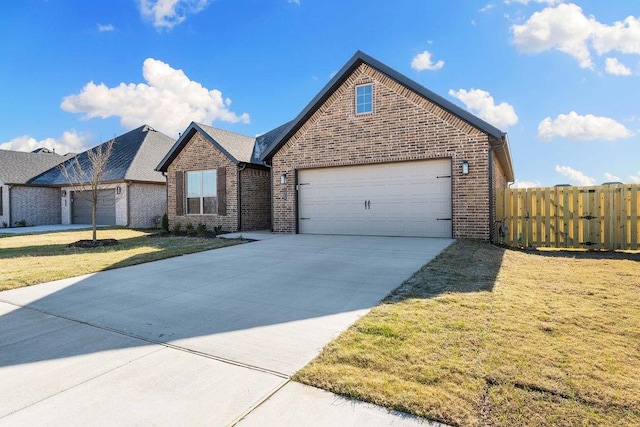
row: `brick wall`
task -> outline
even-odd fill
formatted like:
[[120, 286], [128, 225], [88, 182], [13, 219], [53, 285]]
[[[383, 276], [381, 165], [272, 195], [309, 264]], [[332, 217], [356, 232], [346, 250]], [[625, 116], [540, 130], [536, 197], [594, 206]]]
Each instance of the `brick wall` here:
[[166, 211], [167, 204], [166, 201], [166, 186], [162, 184], [134, 183], [128, 186], [129, 208], [129, 227], [136, 228], [150, 228], [155, 226], [153, 219], [155, 217], [161, 217]]
[[61, 224], [61, 193], [59, 188], [16, 186], [11, 187], [11, 197], [10, 204], [12, 224], [9, 225], [14, 227], [16, 222], [25, 219], [28, 225], [36, 225]]
[[[295, 232], [296, 222], [295, 214], [296, 210], [295, 184], [293, 178], [283, 185], [278, 182], [281, 173], [287, 173], [289, 177], [295, 176], [295, 169], [442, 158], [452, 158], [453, 218], [453, 238], [466, 237], [488, 240], [489, 236], [489, 167], [488, 163], [489, 137], [484, 133], [363, 63], [328, 99], [273, 157], [272, 179], [274, 187], [272, 220], [274, 232]], [[372, 82], [374, 89], [374, 110], [373, 114], [355, 115], [355, 85]], [[463, 176], [460, 172], [463, 159], [469, 162], [469, 175]], [[285, 188], [288, 195], [285, 201], [282, 193]]]
[[2, 182], [0, 180], [0, 227], [2, 227], [5, 222], [9, 227], [9, 187], [2, 185]]
[[[209, 230], [218, 225], [223, 226], [223, 231], [237, 231], [238, 227], [237, 190], [237, 167], [223, 154], [219, 151], [199, 133], [195, 133], [187, 143], [176, 158], [169, 166], [167, 172], [168, 193], [167, 204], [167, 211], [171, 228], [177, 223], [181, 223], [183, 227], [190, 221], [195, 227], [200, 223], [205, 224]], [[177, 216], [176, 211], [176, 184], [175, 175], [177, 171], [181, 172], [216, 169], [220, 167], [226, 167], [226, 215], [185, 215]]]
[[247, 168], [240, 172], [241, 186], [241, 228], [244, 231], [259, 230], [269, 230], [271, 227], [271, 195], [270, 170]]

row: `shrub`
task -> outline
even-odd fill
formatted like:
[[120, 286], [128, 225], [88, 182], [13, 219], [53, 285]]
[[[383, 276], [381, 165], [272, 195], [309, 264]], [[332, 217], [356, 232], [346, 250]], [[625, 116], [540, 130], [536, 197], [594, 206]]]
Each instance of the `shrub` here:
[[169, 230], [169, 225], [168, 216], [166, 213], [162, 216], [161, 223], [161, 232], [163, 233], [167, 233]]
[[8, 226], [8, 223], [5, 221], [2, 222], [2, 227], [5, 228], [9, 227]]
[[175, 223], [172, 230], [173, 232], [173, 234], [177, 235], [181, 234], [182, 228], [182, 227], [181, 223]]
[[27, 225], [27, 221], [25, 219], [21, 219], [21, 220], [15, 222], [15, 225], [19, 227], [26, 227]]
[[196, 232], [198, 236], [205, 236], [207, 231], [206, 225], [203, 223], [199, 223], [196, 228]]
[[190, 222], [188, 222], [185, 227], [186, 231], [188, 235], [194, 235], [196, 232], [194, 227], [192, 223]]
[[222, 231], [222, 226], [220, 225], [216, 225], [218, 226], [214, 226], [214, 231], [215, 235], [217, 235], [221, 233]]

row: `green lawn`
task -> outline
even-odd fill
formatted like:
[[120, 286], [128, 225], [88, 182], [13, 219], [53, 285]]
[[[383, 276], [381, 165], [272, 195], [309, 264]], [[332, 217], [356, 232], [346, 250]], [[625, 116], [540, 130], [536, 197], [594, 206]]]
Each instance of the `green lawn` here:
[[0, 234], [0, 290], [5, 290], [121, 267], [238, 244], [241, 240], [221, 239], [209, 239], [193, 237], [149, 237], [152, 233], [144, 231], [127, 229], [98, 229], [98, 239], [116, 238], [121, 244], [113, 246], [91, 249], [81, 249], [67, 248], [68, 244], [85, 239], [91, 239], [91, 230], [49, 233], [28, 235], [8, 235]]
[[296, 380], [344, 395], [451, 424], [466, 426], [611, 426], [640, 425], [640, 256], [597, 255], [573, 253], [530, 253], [508, 250], [473, 241], [457, 241], [433, 261], [425, 266], [384, 301], [333, 342], [310, 364], [294, 376]]

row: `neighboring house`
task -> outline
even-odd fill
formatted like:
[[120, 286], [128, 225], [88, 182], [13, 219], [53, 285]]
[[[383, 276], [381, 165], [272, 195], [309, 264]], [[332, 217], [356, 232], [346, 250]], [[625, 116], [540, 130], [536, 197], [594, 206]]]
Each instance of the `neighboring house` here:
[[[162, 174], [153, 169], [173, 145], [175, 140], [145, 125], [117, 137], [113, 139], [113, 148], [100, 183], [99, 200], [97, 204], [97, 224], [102, 225], [117, 225], [135, 228], [145, 228], [154, 226], [156, 220], [166, 212], [166, 180]], [[54, 190], [58, 192], [57, 201], [58, 221], [49, 223], [76, 224], [92, 224], [92, 205], [86, 184], [80, 185], [72, 185], [60, 169], [77, 160], [83, 170], [93, 170], [86, 151], [60, 165], [40, 174], [26, 183], [33, 188]]]
[[61, 219], [60, 210], [60, 190], [56, 188], [45, 188], [28, 186], [27, 182], [33, 177], [65, 161], [69, 156], [61, 156], [46, 150], [39, 149], [34, 152], [26, 152], [6, 150], [0, 150], [0, 226], [14, 226], [21, 222], [31, 225], [36, 225], [60, 223]]
[[[246, 137], [199, 125], [191, 125], [157, 168], [167, 173], [170, 222], [203, 222], [222, 225], [226, 231], [249, 229], [246, 224], [259, 224], [252, 215], [264, 215], [266, 200], [270, 199], [271, 227], [273, 231], [292, 233], [409, 236], [491, 239], [495, 221], [496, 190], [515, 180], [507, 135], [496, 128], [365, 54], [358, 51], [294, 120], [266, 134], [262, 139]], [[270, 179], [270, 186], [263, 179], [244, 182], [238, 178], [245, 167], [254, 169]], [[262, 207], [255, 211], [239, 212], [252, 198], [244, 193], [260, 198]], [[212, 208], [214, 193], [218, 200], [217, 209]]]
[[259, 160], [263, 149], [271, 144], [275, 136], [282, 131], [282, 127], [256, 138], [246, 136], [196, 123], [191, 123], [156, 169], [167, 175], [168, 195], [167, 210], [170, 224], [204, 224], [209, 228], [220, 226], [225, 231], [270, 229], [271, 225], [270, 170]]

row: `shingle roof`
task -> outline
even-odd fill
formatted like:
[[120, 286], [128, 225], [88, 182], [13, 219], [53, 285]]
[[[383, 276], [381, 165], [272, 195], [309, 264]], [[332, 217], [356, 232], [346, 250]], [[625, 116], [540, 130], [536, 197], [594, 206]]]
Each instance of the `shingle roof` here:
[[254, 149], [255, 138], [250, 137], [232, 132], [197, 123], [201, 130], [203, 131], [219, 144], [236, 162], [241, 162], [250, 163]]
[[0, 150], [0, 180], [6, 184], [23, 184], [33, 177], [61, 163], [69, 157], [61, 156], [54, 153], [37, 152], [36, 153], [6, 150]]
[[[154, 167], [174, 143], [174, 139], [145, 125], [114, 138], [112, 152], [105, 169], [106, 173], [102, 177], [102, 182], [110, 182], [127, 180], [164, 183], [165, 179], [162, 174], [154, 170]], [[68, 180], [57, 166], [30, 180], [28, 184], [39, 185], [63, 185], [68, 184]], [[104, 147], [108, 141], [98, 146], [77, 155], [77, 160], [83, 170], [91, 170], [91, 165], [87, 151], [96, 150], [100, 147]], [[76, 161], [75, 158], [67, 161]]]
[[311, 101], [294, 120], [289, 123], [263, 152], [260, 159], [263, 161], [272, 157], [281, 147], [311, 116], [360, 65], [365, 63], [394, 80], [436, 104], [489, 135], [494, 139], [491, 145], [501, 149], [497, 153], [507, 176], [512, 182], [513, 178], [513, 171], [509, 149], [508, 140], [505, 133], [488, 123], [396, 71], [361, 51], [357, 51], [352, 57]]
[[158, 165], [155, 170], [166, 172], [170, 164], [177, 156], [191, 138], [197, 132], [201, 133], [206, 139], [235, 164], [242, 163], [249, 163], [258, 165], [262, 165], [261, 155], [263, 150], [270, 145], [273, 140], [280, 134], [285, 127], [285, 124], [256, 138], [243, 135], [202, 124], [192, 122], [189, 126]]

